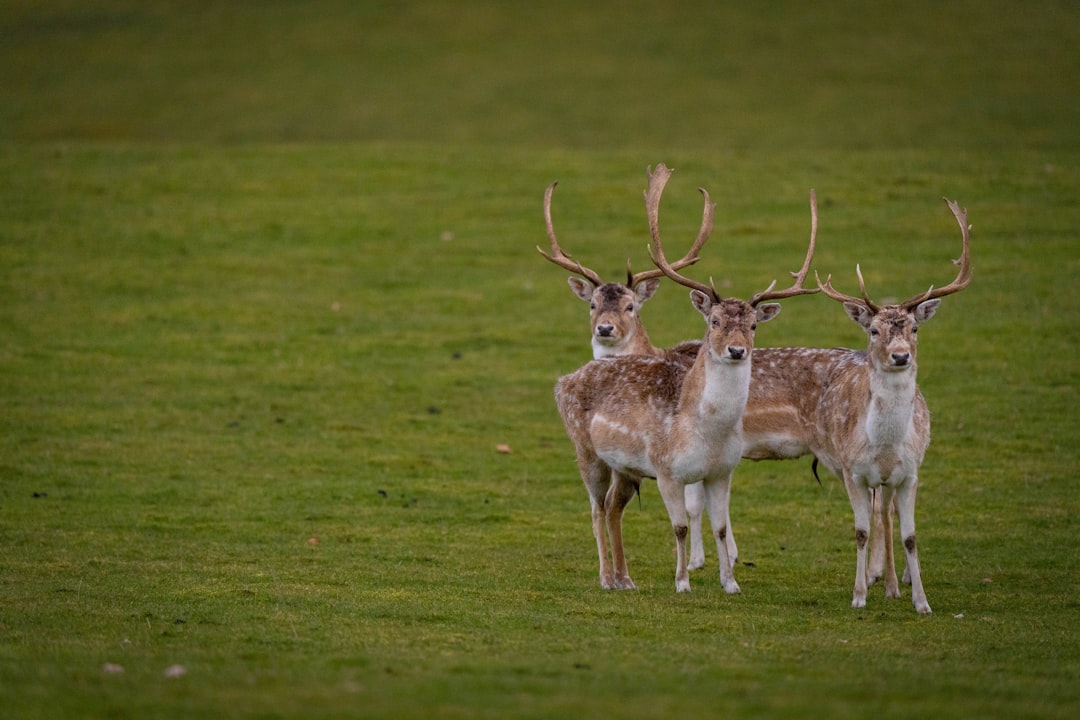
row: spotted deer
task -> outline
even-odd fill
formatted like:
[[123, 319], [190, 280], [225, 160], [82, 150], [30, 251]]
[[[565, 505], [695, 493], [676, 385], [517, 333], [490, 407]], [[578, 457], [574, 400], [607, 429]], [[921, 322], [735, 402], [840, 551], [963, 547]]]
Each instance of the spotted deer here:
[[[583, 265], [562, 250], [555, 233], [551, 213], [552, 195], [558, 183], [554, 181], [545, 191], [543, 208], [546, 229], [550, 244], [550, 254], [537, 245], [537, 251], [550, 262], [576, 274], [567, 278], [574, 295], [590, 304], [590, 335], [594, 359], [631, 355], [662, 357], [691, 365], [701, 345], [700, 341], [687, 341], [668, 349], [657, 347], [651, 343], [640, 314], [641, 307], [658, 289], [663, 273], [659, 268], [633, 273], [627, 258], [627, 282], [604, 282], [597, 271]], [[690, 570], [697, 569], [705, 565], [702, 530], [702, 516], [704, 508], [704, 494], [701, 484], [686, 488], [686, 500], [690, 515]], [[715, 207], [704, 189], [699, 189], [705, 198], [701, 224], [695, 241], [685, 256], [670, 265], [678, 270], [698, 262], [700, 250], [711, 234]]]
[[[551, 204], [553, 192], [558, 183], [554, 181], [546, 190], [544, 198], [544, 218], [550, 245], [550, 254], [538, 246], [537, 251], [550, 262], [576, 274], [568, 278], [568, 282], [575, 295], [590, 304], [590, 333], [594, 359], [627, 355], [643, 355], [659, 357], [671, 357], [673, 353], [677, 355], [688, 355], [690, 363], [696, 354], [697, 344], [690, 346], [684, 343], [669, 350], [653, 346], [640, 316], [641, 306], [654, 295], [664, 274], [657, 267], [633, 274], [629, 258], [626, 265], [627, 279], [625, 283], [605, 282], [595, 270], [584, 266], [563, 251], [556, 237], [551, 216]], [[698, 236], [686, 255], [671, 265], [677, 270], [698, 262], [700, 250], [710, 235], [715, 207], [705, 192], [705, 207]]]
[[943, 297], [964, 289], [971, 281], [970, 232], [966, 211], [954, 201], [945, 200], [962, 230], [962, 254], [954, 263], [961, 267], [955, 279], [943, 288], [931, 288], [896, 305], [878, 305], [869, 298], [859, 265], [855, 267], [862, 297], [843, 294], [833, 289], [830, 275], [823, 284], [817, 276], [817, 284], [827, 296], [842, 303], [846, 314], [868, 334], [867, 350], [809, 351], [805, 359], [809, 377], [815, 378], [807, 393], [816, 400], [805, 417], [811, 434], [811, 448], [821, 462], [845, 484], [854, 515], [857, 562], [852, 607], [865, 608], [868, 586], [867, 553], [876, 493], [880, 493], [881, 542], [884, 550], [886, 597], [900, 597], [892, 549], [892, 506], [896, 508], [911, 586], [913, 607], [920, 613], [931, 613], [922, 582], [916, 542], [914, 513], [919, 469], [930, 440], [930, 416], [924, 399], [916, 384], [917, 333], [920, 325], [934, 316]]
[[599, 555], [601, 585], [605, 588], [635, 588], [626, 565], [621, 529], [622, 512], [644, 477], [655, 477], [671, 521], [676, 541], [676, 591], [690, 591], [686, 542], [688, 532], [685, 486], [702, 481], [718, 549], [720, 582], [727, 593], [739, 593], [726, 543], [731, 474], [743, 452], [742, 417], [750, 387], [751, 361], [756, 324], [773, 319], [781, 308], [773, 300], [819, 290], [802, 288], [814, 250], [812, 241], [803, 266], [790, 289], [774, 290], [776, 282], [747, 300], [721, 297], [711, 282], [707, 285], [682, 276], [665, 258], [657, 221], [659, 199], [672, 171], [662, 164], [650, 172], [646, 203], [653, 243], [651, 258], [667, 277], [691, 289], [691, 302], [705, 319], [706, 329], [700, 352], [691, 366], [664, 358], [631, 355], [593, 361], [556, 382], [555, 397], [562, 420], [575, 449], [579, 471], [591, 498], [593, 531]]

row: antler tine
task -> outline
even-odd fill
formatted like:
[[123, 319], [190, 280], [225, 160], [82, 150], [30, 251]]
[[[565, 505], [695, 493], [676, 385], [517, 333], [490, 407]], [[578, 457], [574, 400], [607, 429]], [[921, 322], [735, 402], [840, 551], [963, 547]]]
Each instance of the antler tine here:
[[857, 263], [856, 268], [856, 274], [859, 280], [860, 289], [862, 293], [862, 297], [858, 297], [842, 293], [834, 289], [831, 284], [831, 273], [827, 277], [825, 283], [821, 282], [820, 277], [815, 270], [815, 278], [819, 289], [827, 296], [837, 301], [845, 303], [850, 302], [866, 306], [873, 313], [877, 313], [880, 308], [871, 301], [866, 291], [864, 282], [860, 267]]
[[960, 265], [960, 270], [954, 281], [943, 287], [935, 289], [932, 285], [928, 290], [905, 301], [900, 305], [905, 309], [909, 310], [926, 301], [955, 293], [965, 288], [970, 282], [972, 275], [970, 260], [970, 234], [972, 227], [967, 221], [967, 212], [965, 208], [961, 208], [957, 202], [944, 198], [950, 210], [956, 219], [962, 231], [962, 250], [961, 257], [952, 261], [956, 265]]
[[824, 288], [804, 288], [804, 282], [810, 268], [816, 247], [816, 239], [818, 224], [816, 193], [812, 188], [810, 194], [811, 216], [811, 234], [808, 248], [804, 261], [799, 271], [789, 273], [795, 280], [791, 287], [781, 290], [773, 290], [776, 284], [775, 280], [763, 291], [756, 294], [749, 300], [749, 304], [755, 307], [763, 301], [782, 299], [799, 295], [817, 293]]
[[545, 253], [538, 244], [536, 248], [540, 254], [553, 263], [572, 272], [579, 274], [591, 283], [595, 288], [604, 284], [599, 275], [594, 271], [581, 265], [581, 263], [573, 259], [562, 251], [556, 238], [551, 217], [551, 200], [553, 192], [559, 182], [555, 181], [546, 189], [544, 199], [544, 214], [547, 233], [551, 244], [551, 254]]
[[647, 169], [649, 186], [645, 193], [646, 210], [653, 244], [649, 246], [650, 257], [662, 273], [674, 281], [682, 285], [709, 295], [714, 301], [719, 302], [720, 297], [713, 284], [706, 285], [680, 275], [677, 270], [696, 262], [698, 252], [711, 232], [713, 215], [715, 204], [711, 203], [707, 191], [701, 190], [705, 198], [705, 207], [701, 229], [695, 242], [687, 254], [673, 265], [667, 261], [663, 251], [658, 222], [658, 210], [660, 198], [672, 171], [661, 162], [654, 172], [651, 167]]

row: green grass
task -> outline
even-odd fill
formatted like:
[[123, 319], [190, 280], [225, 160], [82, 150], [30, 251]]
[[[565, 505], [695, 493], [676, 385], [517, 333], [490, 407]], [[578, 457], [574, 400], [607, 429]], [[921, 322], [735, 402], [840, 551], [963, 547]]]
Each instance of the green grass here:
[[[1063, 89], [1080, 85], [1073, 4], [909, 3], [855, 13], [856, 6], [606, 7], [324, 2], [312, 4], [4, 4], [0, 16], [0, 400], [0, 702], [11, 717], [673, 717], [676, 713], [760, 717], [1071, 717], [1080, 701], [1076, 483], [1080, 237], [1080, 103]], [[543, 242], [542, 189], [558, 178], [554, 217], [563, 246], [606, 276], [648, 263], [642, 199], [646, 163], [676, 167], [660, 216], [667, 238], [691, 240], [700, 219], [700, 185], [719, 203], [715, 232], [695, 271], [745, 297], [799, 264], [808, 232], [807, 190], [817, 188], [822, 215], [815, 266], [851, 292], [858, 261], [876, 297], [905, 296], [952, 278], [960, 234], [940, 196], [956, 198], [970, 210], [975, 278], [922, 331], [920, 382], [935, 419], [917, 513], [929, 618], [874, 586], [865, 611], [850, 609], [855, 556], [847, 495], [833, 477], [814, 483], [807, 462], [746, 464], [737, 470], [732, 513], [740, 549], [740, 597], [724, 596], [713, 569], [693, 574], [691, 595], [674, 593], [671, 531], [655, 487], [647, 483], [624, 523], [636, 593], [600, 591], [587, 502], [550, 394], [555, 379], [589, 357], [586, 309], [532, 246]], [[796, 298], [758, 336], [759, 345], [862, 345], [861, 333], [831, 300]], [[654, 343], [670, 344], [703, 331], [682, 290], [665, 284], [643, 312]]]

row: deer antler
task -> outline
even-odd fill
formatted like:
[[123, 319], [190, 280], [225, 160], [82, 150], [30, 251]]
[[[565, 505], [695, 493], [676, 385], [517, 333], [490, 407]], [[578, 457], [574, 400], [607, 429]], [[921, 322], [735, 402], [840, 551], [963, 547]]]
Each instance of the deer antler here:
[[935, 289], [932, 285], [925, 293], [914, 296], [900, 304], [904, 310], [910, 310], [928, 300], [941, 297], [958, 292], [966, 287], [970, 282], [972, 275], [970, 263], [970, 236], [971, 226], [967, 222], [967, 211], [954, 201], [944, 198], [962, 230], [962, 252], [961, 257], [952, 261], [956, 265], [960, 265], [960, 270], [954, 281], [943, 287]]
[[789, 273], [796, 280], [789, 288], [781, 290], [773, 290], [776, 284], [776, 279], [763, 291], [756, 294], [748, 301], [753, 308], [763, 301], [776, 300], [806, 294], [813, 294], [818, 292], [823, 288], [804, 288], [804, 282], [812, 261], [816, 246], [816, 238], [818, 223], [816, 192], [811, 188], [810, 193], [811, 219], [811, 232], [808, 249], [802, 266], [799, 271]]
[[851, 302], [863, 305], [871, 312], [876, 314], [881, 308], [871, 301], [867, 293], [860, 266], [857, 263], [856, 270], [862, 296], [861, 298], [841, 293], [835, 290], [831, 285], [831, 274], [828, 275], [823, 285], [819, 276], [815, 270], [815, 278], [820, 290], [824, 292], [828, 297], [841, 302]]
[[706, 190], [699, 188], [705, 201], [702, 223], [697, 237], [689, 252], [680, 260], [673, 264], [669, 263], [664, 255], [658, 224], [658, 208], [661, 195], [673, 171], [662, 163], [657, 165], [656, 170], [647, 169], [649, 186], [645, 193], [646, 210], [653, 244], [649, 248], [650, 256], [660, 272], [679, 284], [701, 291], [717, 302], [721, 299], [710, 279], [710, 284], [706, 285], [680, 275], [677, 271], [697, 261], [700, 248], [711, 233], [713, 222], [713, 216], [716, 205], [712, 203]]
[[537, 249], [540, 254], [553, 263], [572, 272], [579, 274], [591, 283], [595, 288], [604, 284], [599, 275], [564, 253], [559, 245], [554, 232], [551, 216], [551, 199], [554, 189], [558, 185], [557, 181], [549, 185], [544, 195], [544, 214], [547, 232], [551, 246], [551, 254], [545, 253], [538, 244]]
[[[961, 208], [957, 203], [946, 198], [946, 202], [961, 227], [963, 246], [961, 257], [952, 262], [960, 266], [960, 270], [953, 282], [941, 288], [936, 289], [932, 286], [925, 292], [912, 297], [898, 305], [906, 311], [910, 311], [925, 301], [955, 293], [965, 288], [969, 283], [972, 276], [970, 262], [970, 235], [971, 227], [967, 222], [966, 209]], [[829, 297], [842, 302], [853, 302], [865, 305], [873, 313], [877, 313], [881, 308], [873, 303], [868, 295], [860, 268], [857, 264], [856, 268], [862, 299], [840, 293], [831, 287], [831, 276], [830, 274], [823, 285], [817, 276], [819, 288]]]

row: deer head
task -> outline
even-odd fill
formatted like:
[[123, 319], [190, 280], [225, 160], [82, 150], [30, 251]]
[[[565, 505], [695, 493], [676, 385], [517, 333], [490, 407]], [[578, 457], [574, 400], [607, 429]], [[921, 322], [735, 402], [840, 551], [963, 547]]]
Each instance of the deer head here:
[[[817, 221], [816, 196], [811, 190], [812, 229], [808, 250], [801, 270], [790, 273], [795, 280], [791, 287], [775, 291], [775, 279], [765, 290], [755, 294], [747, 301], [734, 298], [721, 298], [711, 279], [708, 285], [690, 279], [676, 272], [679, 268], [667, 262], [663, 250], [658, 221], [658, 210], [660, 198], [672, 171], [661, 163], [655, 171], [649, 170], [649, 186], [645, 193], [645, 201], [653, 245], [649, 249], [651, 258], [664, 275], [690, 289], [692, 303], [705, 319], [707, 327], [705, 343], [716, 358], [724, 362], [734, 363], [748, 360], [753, 347], [754, 333], [758, 323], [770, 320], [780, 312], [780, 304], [768, 301], [819, 292], [818, 288], [804, 288], [803, 284], [811, 264], [816, 242]], [[699, 188], [706, 200], [707, 212], [711, 229], [712, 208], [707, 191]]]
[[970, 261], [970, 226], [967, 222], [967, 211], [946, 198], [947, 204], [960, 226], [962, 233], [962, 254], [953, 263], [960, 266], [959, 274], [952, 282], [941, 288], [930, 287], [926, 292], [918, 294], [898, 304], [879, 306], [869, 298], [860, 267], [856, 266], [861, 298], [837, 292], [831, 285], [831, 274], [823, 284], [817, 276], [818, 287], [829, 297], [842, 303], [847, 315], [867, 332], [869, 357], [875, 368], [888, 372], [905, 372], [916, 367], [917, 334], [919, 325], [933, 317], [943, 297], [960, 291], [968, 285], [972, 276]]
[[[633, 274], [629, 258], [626, 267], [626, 283], [604, 282], [597, 272], [584, 266], [562, 251], [555, 234], [551, 217], [551, 200], [553, 192], [558, 183], [554, 182], [547, 188], [544, 198], [544, 217], [551, 248], [550, 255], [537, 246], [537, 250], [549, 261], [576, 274], [568, 278], [568, 282], [575, 295], [590, 304], [590, 324], [595, 357], [612, 356], [627, 354], [651, 354], [653, 350], [639, 315], [641, 306], [655, 294], [663, 273], [656, 268]], [[696, 263], [701, 248], [707, 238], [711, 223], [712, 206], [706, 203], [705, 216], [697, 239], [686, 256], [674, 264], [677, 269]]]

